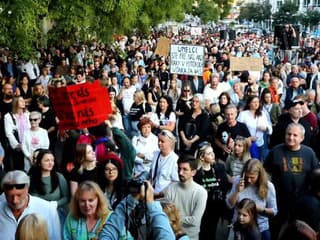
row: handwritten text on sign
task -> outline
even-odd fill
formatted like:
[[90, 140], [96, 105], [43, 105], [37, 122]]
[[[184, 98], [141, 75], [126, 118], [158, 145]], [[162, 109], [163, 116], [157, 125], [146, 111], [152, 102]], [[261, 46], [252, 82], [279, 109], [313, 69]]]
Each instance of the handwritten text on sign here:
[[204, 62], [204, 48], [203, 46], [181, 45], [171, 45], [170, 50], [170, 72], [172, 73], [196, 76], [202, 76], [203, 72]]
[[88, 83], [57, 88], [50, 88], [49, 92], [51, 101], [56, 114], [59, 119], [59, 129], [78, 129], [85, 128], [97, 125], [106, 120], [111, 112], [111, 107], [108, 95], [106, 88], [100, 86], [99, 80], [92, 83]]

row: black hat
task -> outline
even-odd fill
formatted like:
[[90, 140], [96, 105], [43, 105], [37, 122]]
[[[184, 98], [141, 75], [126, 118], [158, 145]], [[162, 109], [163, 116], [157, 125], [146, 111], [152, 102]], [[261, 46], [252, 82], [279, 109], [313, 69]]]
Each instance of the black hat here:
[[304, 103], [304, 101], [302, 100], [292, 100], [294, 101], [290, 101], [290, 102], [286, 104], [285, 109], [288, 110], [292, 107], [296, 106], [298, 104], [303, 105]]

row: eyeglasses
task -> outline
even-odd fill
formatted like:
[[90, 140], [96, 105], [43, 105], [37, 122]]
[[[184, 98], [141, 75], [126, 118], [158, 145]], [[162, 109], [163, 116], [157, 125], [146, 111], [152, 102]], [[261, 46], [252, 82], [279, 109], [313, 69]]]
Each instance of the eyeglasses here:
[[105, 171], [109, 173], [113, 172], [117, 172], [119, 170], [116, 168], [106, 168]]
[[11, 189], [15, 188], [19, 190], [23, 189], [25, 188], [27, 184], [25, 183], [21, 184], [4, 184], [3, 186], [4, 190], [13, 190]]
[[29, 119], [31, 122], [35, 122], [39, 120], [39, 118], [31, 118]]

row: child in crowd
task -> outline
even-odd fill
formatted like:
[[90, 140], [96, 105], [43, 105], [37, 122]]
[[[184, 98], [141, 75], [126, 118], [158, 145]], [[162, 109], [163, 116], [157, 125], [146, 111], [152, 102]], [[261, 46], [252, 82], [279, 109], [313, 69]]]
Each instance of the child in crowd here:
[[237, 205], [238, 210], [238, 214], [237, 221], [234, 225], [234, 240], [259, 240], [261, 239], [261, 235], [258, 228], [257, 223], [257, 214], [256, 205], [254, 201], [245, 198], [239, 202], [238, 207]]
[[247, 160], [251, 159], [251, 157], [249, 149], [249, 144], [246, 138], [242, 137], [238, 136], [240, 137], [236, 137], [234, 144], [234, 149], [232, 153], [228, 157], [226, 161], [226, 171], [228, 175], [229, 182], [232, 184], [235, 176], [240, 176], [242, 171], [243, 167]]

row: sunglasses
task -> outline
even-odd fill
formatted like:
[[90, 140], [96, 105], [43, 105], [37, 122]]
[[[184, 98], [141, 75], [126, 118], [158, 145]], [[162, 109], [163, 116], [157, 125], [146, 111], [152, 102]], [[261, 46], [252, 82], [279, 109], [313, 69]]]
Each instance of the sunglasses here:
[[190, 89], [185, 89], [182, 91], [186, 92], [190, 92]]
[[171, 140], [176, 141], [176, 139], [172, 132], [171, 132], [167, 130], [163, 130], [158, 134], [164, 136], [165, 136]]
[[25, 188], [27, 184], [25, 183], [21, 184], [4, 184], [3, 186], [4, 190], [12, 190], [14, 188], [20, 190]]
[[31, 122], [35, 122], [39, 120], [39, 118], [31, 118], [29, 119]]

